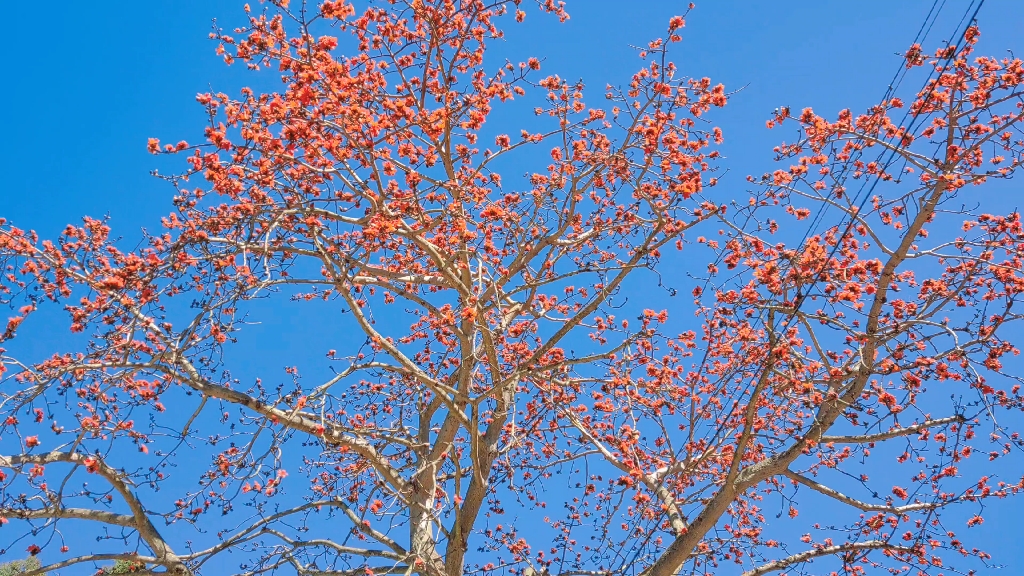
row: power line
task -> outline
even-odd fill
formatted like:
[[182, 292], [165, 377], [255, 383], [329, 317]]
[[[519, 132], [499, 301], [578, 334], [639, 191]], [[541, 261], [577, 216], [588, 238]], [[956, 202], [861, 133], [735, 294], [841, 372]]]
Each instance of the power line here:
[[[852, 230], [856, 221], [875, 188], [897, 156], [895, 150], [884, 149], [875, 161], [880, 161], [888, 151], [889, 156], [879, 173], [878, 177], [874, 178], [864, 197], [859, 198], [867, 185], [867, 177], [862, 183], [858, 191], [850, 200], [851, 207], [856, 204], [856, 210], [850, 212], [850, 221], [826, 258], [822, 269], [812, 276], [811, 289], [818, 283], [812, 280], [824, 272], [845, 238]], [[938, 84], [937, 80], [932, 84], [933, 75], [946, 68], [955, 55], [967, 32], [975, 20], [985, 0], [980, 0], [975, 7], [976, 0], [972, 0], [947, 43], [952, 48], [944, 63], [933, 68], [918, 94], [932, 86], [925, 98], [927, 100]], [[921, 44], [926, 40], [947, 0], [934, 0], [915, 36], [913, 44]], [[881, 105], [885, 106], [895, 94], [908, 74], [910, 67], [902, 64], [886, 89]], [[856, 151], [856, 156], [848, 159], [832, 190], [842, 189], [849, 175], [850, 168], [863, 156], [865, 146]], [[825, 202], [819, 209], [798, 246], [802, 246], [823, 220], [829, 204]], [[782, 322], [786, 324], [798, 315], [803, 304], [810, 294], [800, 292], [799, 287], [793, 308]], [[699, 384], [701, 373], [706, 366], [712, 344], [711, 331], [707, 333], [708, 341], [702, 358], [697, 367], [695, 386]], [[917, 120], [924, 118], [925, 114], [919, 114], [910, 119], [903, 134], [910, 134]], [[765, 308], [751, 323], [751, 328], [756, 330], [758, 323], [765, 324]], [[738, 398], [745, 397], [753, 383], [748, 380]], [[898, 125], [902, 127], [911, 113], [908, 107]], [[725, 425], [723, 421], [711, 436], [719, 436]], [[715, 259], [714, 266], [720, 265], [724, 257], [724, 251]], [[741, 457], [746, 447], [739, 447], [733, 457]], [[778, 324], [771, 326], [771, 333], [777, 332]], [[640, 555], [639, 547], [633, 557], [633, 562]], [[747, 216], [744, 226], [749, 222], [753, 209]], [[710, 283], [710, 276], [704, 285], [705, 291]], [[966, 20], [969, 27], [959, 30]], [[666, 477], [659, 480], [659, 486], [664, 484]], [[842, 227], [842, 218], [834, 229]], [[765, 365], [760, 367], [761, 371], [767, 368], [767, 360]], [[955, 37], [960, 39], [953, 44]]]
[[[825, 259], [823, 268], [811, 277], [816, 277], [827, 269], [828, 263], [838, 250], [843, 238], [852, 230], [857, 216], [879, 180], [875, 178], [867, 195], [853, 214], [843, 233]], [[925, 39], [937, 19], [945, 1], [933, 0], [933, 4], [915, 38], [915, 44], [919, 43]], [[900, 68], [894, 76], [887, 89], [883, 98], [883, 103], [888, 101], [901, 84], [909, 69], [901, 64]], [[848, 160], [833, 189], [842, 189], [849, 174], [849, 166], [853, 166], [863, 155], [863, 147], [857, 151], [856, 156]], [[787, 323], [799, 314], [800, 309], [810, 293], [802, 293], [798, 291], [792, 311], [784, 315], [785, 319], [781, 323]], [[824, 202], [798, 245], [802, 246], [812, 234], [829, 204]], [[972, 0], [964, 16], [961, 20], [947, 44], [952, 44], [953, 38], [957, 36], [961, 25], [976, 0]], [[757, 330], [759, 324], [764, 325], [765, 321], [763, 308], [761, 312], [751, 323], [751, 329]], [[698, 377], [706, 364], [710, 351], [710, 339], [704, 355], [698, 366]], [[861, 187], [851, 200], [854, 205], [867, 182], [866, 178]], [[883, 174], [895, 156], [895, 152], [889, 150], [891, 156], [882, 170]], [[974, 9], [970, 22], [974, 20], [984, 0]], [[933, 69], [921, 90], [927, 88], [935, 71]], [[900, 122], [901, 126], [905, 122], [910, 112], [908, 108]], [[749, 381], [740, 395], [741, 398], [746, 394], [751, 384]], [[915, 117], [907, 127], [907, 133], [911, 130], [918, 117]], [[713, 436], [717, 436], [724, 427], [724, 423], [714, 432]], [[884, 149], [877, 160], [880, 160], [888, 152]], [[771, 327], [771, 332], [777, 332], [778, 323]], [[836, 227], [842, 227], [842, 218]], [[721, 254], [715, 265], [722, 260]], [[965, 29], [960, 35], [967, 33]], [[947, 57], [947, 63], [952, 56]]]

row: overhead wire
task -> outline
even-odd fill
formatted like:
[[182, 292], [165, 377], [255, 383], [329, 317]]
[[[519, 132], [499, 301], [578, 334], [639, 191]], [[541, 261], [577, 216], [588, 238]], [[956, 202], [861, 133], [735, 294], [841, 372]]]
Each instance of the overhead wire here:
[[[857, 219], [877, 185], [897, 156], [895, 150], [883, 149], [878, 158], [880, 161], [888, 152], [889, 156], [876, 178], [864, 178], [856, 194], [851, 198], [850, 206], [856, 205], [856, 210], [847, 212], [851, 217], [826, 259], [823, 269], [811, 277], [815, 278], [824, 272], [845, 238], [852, 230]], [[953, 47], [942, 66], [934, 66], [918, 94], [933, 86], [924, 99], [928, 99], [938, 84], [937, 80], [932, 84], [933, 75], [944, 69], [955, 56], [970, 28], [986, 0], [972, 0], [946, 45]], [[934, 0], [916, 35], [913, 44], [924, 44], [947, 0]], [[888, 85], [882, 101], [883, 106], [895, 95], [909, 73], [910, 67], [902, 64]], [[829, 203], [823, 202], [812, 220], [799, 245], [803, 245], [813, 235], [828, 209]], [[845, 164], [833, 189], [840, 188], [845, 184], [851, 169], [864, 154], [863, 147], [857, 150], [856, 158], [850, 158]], [[785, 314], [787, 318], [782, 322], [787, 323], [800, 313], [800, 309], [810, 294], [798, 292], [792, 311]], [[697, 381], [695, 385], [699, 383], [700, 375], [706, 366], [712, 345], [711, 332], [707, 333], [708, 340], [702, 359], [697, 365]], [[914, 124], [926, 115], [914, 115], [903, 134], [911, 134]], [[765, 324], [765, 311], [763, 308], [751, 325], [756, 331], [758, 323]], [[740, 393], [740, 398], [745, 397], [753, 383], [751, 379]], [[908, 107], [898, 125], [902, 126], [912, 112]], [[724, 420], [710, 436], [718, 436], [725, 427]], [[715, 267], [721, 263], [725, 253], [723, 249], [714, 262]], [[834, 229], [842, 227], [844, 216]], [[778, 323], [771, 328], [771, 332], [776, 332]], [[661, 478], [658, 485], [662, 485], [667, 478]], [[710, 276], [705, 284], [705, 290], [710, 283]], [[968, 26], [959, 30], [966, 20]], [[867, 187], [867, 180], [871, 180], [871, 186]], [[861, 198], [861, 194], [866, 188], [866, 194]], [[819, 283], [813, 281], [812, 288]]]
[[[851, 219], [825, 259], [823, 268], [811, 277], [814, 278], [823, 273], [842, 244], [843, 239], [851, 232], [856, 221], [881, 178], [897, 155], [895, 150], [887, 150], [880, 154], [879, 159], [888, 152], [890, 156], [876, 178], [871, 179], [871, 186], [867, 188], [867, 192], [858, 204], [856, 200], [867, 184], [867, 178], [863, 181], [858, 193], [854, 196], [852, 204], [856, 204], [856, 210], [850, 211]], [[967, 31], [974, 22], [985, 0], [979, 0], [972, 12], [971, 8], [976, 2], [972, 1], [947, 44], [959, 50]], [[927, 100], [938, 84], [937, 80], [932, 84], [932, 76], [940, 69], [944, 70], [956, 55], [957, 50], [951, 50], [943, 65], [935, 67], [919, 93], [924, 91], [931, 83], [931, 88], [925, 98]], [[802, 293], [798, 292], [792, 311], [784, 314], [785, 318], [782, 322], [786, 324], [800, 313], [800, 309], [809, 296], [809, 292]], [[905, 133], [911, 133], [914, 124], [918, 119], [923, 118], [925, 114], [921, 114], [914, 117], [908, 125]], [[747, 394], [753, 384], [752, 380], [748, 381], [740, 395], [740, 399]], [[764, 312], [758, 316], [757, 320], [764, 324]], [[910, 113], [909, 108], [900, 123], [901, 126]], [[968, 26], [960, 32], [960, 27], [966, 19]], [[718, 435], [725, 425], [721, 425], [714, 435]], [[770, 329], [773, 333], [777, 331], [777, 324]], [[816, 287], [818, 283], [813, 281], [811, 288]], [[834, 227], [837, 229], [841, 227], [842, 221]], [[762, 371], [768, 366], [761, 366]], [[966, 18], [967, 14], [971, 15], [969, 19]], [[805, 235], [805, 241], [809, 236]]]
[[[932, 6], [914, 39], [914, 44], [919, 44], [924, 41], [937, 20], [940, 13], [945, 4], [945, 0], [933, 0]], [[899, 69], [888, 86], [882, 101], [887, 102], [895, 93], [905, 78], [909, 69], [902, 63]], [[804, 245], [814, 232], [829, 204], [824, 201], [798, 245]], [[845, 165], [833, 189], [840, 188], [844, 185], [849, 175], [849, 167], [854, 166], [863, 154], [863, 147], [858, 153], [856, 158], [850, 158]], [[853, 216], [839, 240], [825, 260], [825, 266], [811, 277], [816, 277], [823, 272], [846, 236], [851, 230], [857, 216]], [[802, 306], [810, 294], [798, 292], [794, 302], [793, 311], [783, 315], [788, 318], [782, 322], [785, 322], [798, 315]], [[751, 330], [757, 330], [760, 325], [764, 325], [766, 319], [764, 308], [750, 324]], [[712, 343], [709, 341], [702, 359], [698, 364], [697, 376], [699, 377], [706, 365]], [[963, 22], [963, 17], [947, 43], [951, 44], [959, 31], [960, 26]], [[745, 396], [752, 382], [748, 382], [741, 392], [740, 397]], [[715, 438], [724, 428], [724, 423], [710, 435]], [[931, 80], [934, 69], [926, 80], [922, 92]], [[975, 18], [981, 6], [980, 3], [973, 13], [971, 20]], [[971, 13], [971, 8], [977, 0], [972, 0], [966, 13]], [[724, 250], [716, 261], [716, 266], [724, 257]], [[875, 178], [869, 193], [873, 190], [879, 179]], [[771, 326], [770, 332], [776, 332], [778, 324]], [[860, 191], [854, 196], [853, 204], [863, 189], [863, 183]], [[900, 124], [906, 121], [909, 109], [901, 120]], [[842, 227], [842, 218], [836, 226], [836, 228]], [[859, 209], [854, 214], [858, 214], [863, 206], [863, 200]], [[913, 122], [907, 129], [908, 133], [912, 128]], [[887, 152], [883, 150], [879, 159]], [[982, 5], [985, 0], [981, 0]]]
[[[879, 161], [888, 152], [890, 156], [879, 173], [879, 177], [874, 178], [864, 197], [857, 202], [867, 183], [868, 178], [862, 181], [861, 187], [851, 200], [851, 205], [856, 204], [857, 209], [851, 213], [850, 221], [825, 260], [826, 267], [840, 247], [843, 240], [852, 230], [858, 216], [880, 180], [896, 157], [895, 150], [884, 150], [878, 157]], [[959, 48], [969, 28], [974, 22], [985, 0], [972, 0], [946, 45]], [[937, 21], [939, 15], [946, 4], [946, 0], [934, 0], [915, 36], [913, 44], [923, 44]], [[911, 67], [902, 64], [891, 80], [883, 97], [882, 105], [888, 102], [897, 92]], [[799, 244], [803, 245], [813, 234], [824, 218], [830, 203], [824, 202], [815, 215]], [[849, 176], [850, 170], [863, 155], [864, 148], [856, 150], [856, 158], [848, 159], [833, 189], [843, 186]], [[786, 323], [797, 315], [810, 293], [798, 293], [792, 311], [786, 314], [787, 318]], [[710, 331], [702, 359], [697, 365], [697, 376], [698, 380], [707, 363], [712, 344]], [[929, 75], [919, 93], [924, 91], [932, 81], [932, 77], [940, 68], [944, 69], [956, 54], [954, 49], [946, 59], [946, 63], [941, 67], [935, 66]], [[756, 329], [758, 323], [765, 324], [765, 313], [764, 308], [751, 324], [751, 328]], [[924, 114], [913, 117], [903, 133], [910, 134], [916, 121]], [[753, 381], [751, 379], [740, 394], [741, 399], [747, 394]], [[721, 264], [725, 253], [723, 249], [714, 262], [715, 266]], [[724, 420], [711, 436], [718, 436], [724, 428]], [[899, 124], [903, 125], [910, 113], [908, 108]], [[959, 31], [965, 20], [969, 24], [966, 29]], [[705, 283], [705, 291], [710, 282], [710, 276]], [[663, 485], [666, 478], [661, 478], [658, 485]], [[634, 559], [641, 553], [638, 546]], [[842, 224], [842, 219], [834, 228], [838, 229]], [[777, 325], [772, 327], [771, 332], [777, 331]], [[825, 268], [812, 276], [817, 277]], [[959, 38], [954, 45], [954, 38]], [[933, 91], [937, 81], [932, 86]], [[930, 97], [930, 91], [926, 98]]]
[[[879, 159], [889, 153], [889, 158], [879, 172], [879, 177], [870, 179], [871, 183], [863, 197], [857, 202], [858, 197], [867, 185], [868, 177], [863, 180], [860, 188], [853, 198], [851, 204], [856, 206], [855, 210], [850, 210], [851, 217], [843, 232], [838, 238], [825, 259], [822, 268], [811, 277], [814, 278], [826, 271], [829, 264], [840, 248], [845, 237], [852, 231], [856, 221], [881, 178], [897, 155], [895, 150], [886, 149], [880, 154]], [[960, 26], [964, 23], [967, 14], [971, 14], [971, 18], [966, 20], [969, 25], [974, 22], [985, 0], [978, 0], [977, 6], [972, 10], [976, 0], [972, 0], [968, 8], [947, 44], [958, 48], [970, 26], [960, 32]], [[792, 311], [784, 314], [785, 319], [781, 321], [786, 324], [800, 313], [801, 307], [811, 295], [810, 291], [801, 293], [798, 289]], [[932, 82], [932, 77], [939, 68], [944, 69], [955, 56], [952, 50], [941, 67], [935, 67], [919, 93], [932, 86], [925, 98], [927, 100], [938, 84]], [[925, 116], [923, 114], [915, 116], [907, 126], [906, 133], [911, 133], [915, 122]], [[753, 383], [749, 381], [740, 397], [743, 397]], [[910, 114], [909, 108], [900, 123], [901, 126]], [[755, 320], [764, 323], [763, 311]], [[771, 332], [777, 332], [777, 324], [771, 327]], [[817, 287], [818, 282], [812, 282], [810, 289]], [[839, 229], [842, 225], [842, 219], [834, 228]], [[958, 37], [956, 45], [953, 40]], [[805, 235], [805, 242], [809, 235]]]

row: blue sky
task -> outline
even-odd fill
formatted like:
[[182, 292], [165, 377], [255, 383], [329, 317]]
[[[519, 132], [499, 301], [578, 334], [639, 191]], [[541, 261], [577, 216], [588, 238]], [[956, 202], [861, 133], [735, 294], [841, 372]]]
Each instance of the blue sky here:
[[[44, 9], [31, 2], [10, 3], [0, 24], [0, 32], [7, 41], [6, 81], [0, 95], [0, 109], [6, 110], [0, 156], [6, 174], [0, 186], [0, 216], [49, 238], [84, 215], [110, 215], [115, 234], [134, 242], [141, 227], [155, 228], [170, 208], [171, 186], [149, 174], [152, 169], [170, 173], [181, 169], [180, 159], [155, 157], [146, 153], [146, 139], [200, 141], [205, 123], [204, 111], [194, 102], [197, 91], [237, 93], [238, 87], [277, 88], [272, 74], [253, 75], [239, 66], [225, 67], [207, 36], [214, 17], [227, 29], [243, 21], [242, 0], [172, 1], [150, 0], [144, 2], [56, 3]], [[713, 120], [725, 130], [728, 173], [721, 184], [742, 193], [744, 176], [773, 170], [771, 147], [793, 134], [766, 130], [763, 124], [776, 106], [812, 107], [828, 116], [845, 107], [858, 111], [880, 98], [931, 5], [931, 0], [858, 0], [854, 2], [791, 0], [705, 0], [690, 14], [676, 61], [687, 76], [707, 76], [731, 89], [743, 88]], [[569, 79], [582, 78], [593, 88], [626, 81], [639, 63], [630, 47], [662, 35], [668, 18], [686, 7], [681, 0], [568, 0], [571, 19], [565, 25], [531, 12], [534, 26], [510, 28], [507, 46], [518, 55], [543, 57], [545, 70]], [[1006, 574], [1024, 573], [1024, 548], [1018, 545], [1014, 520], [1024, 514], [1024, 499], [987, 510], [985, 525], [977, 530]], [[1019, 33], [1024, 7], [1019, 0], [987, 0], [979, 16], [983, 37], [980, 52], [1000, 56], [1009, 48], [1024, 53], [1024, 38]], [[310, 318], [270, 313], [262, 327], [253, 328], [252, 345], [258, 347], [259, 331], [295, 334], [308, 330]], [[950, 34], [970, 1], [948, 0], [925, 46], [933, 47]], [[310, 357], [301, 339], [280, 338], [262, 352], [291, 365]], [[1002, 187], [993, 201], [1014, 207], [1013, 187]]]
[[[11, 3], [0, 28], [13, 47], [0, 104], [8, 111], [0, 153], [8, 170], [3, 193], [3, 214], [24, 226], [52, 233], [84, 214], [109, 214], [121, 231], [153, 223], [167, 207], [167, 188], [148, 174], [154, 168], [174, 169], [177, 164], [148, 156], [144, 144], [149, 136], [168, 142], [199, 139], [205, 118], [193, 96], [209, 89], [231, 93], [242, 85], [275, 86], [268, 76], [255, 77], [238, 66], [227, 68], [213, 53], [214, 43], [207, 38], [214, 17], [227, 29], [243, 21], [240, 0], [187, 2], [157, 1], [125, 3], [101, 11], [85, 3], [67, 3], [47, 14], [34, 3]], [[771, 149], [785, 134], [764, 130], [764, 121], [779, 104], [833, 112], [845, 107], [860, 109], [879, 98], [900, 63], [894, 53], [905, 50], [932, 3], [925, 0], [840, 2], [735, 0], [701, 2], [690, 16], [678, 59], [684, 73], [724, 82], [729, 89], [745, 87], [716, 119], [726, 132], [726, 148], [733, 179], [768, 167]], [[662, 34], [668, 18], [685, 8], [685, 1], [663, 0], [624, 3], [611, 0], [569, 1], [571, 20], [564, 24], [533, 14], [531, 26], [510, 28], [508, 46], [518, 49], [526, 40], [529, 52], [545, 58], [545, 69], [569, 78], [584, 78], [592, 88], [626, 79], [638, 63], [630, 47]], [[1024, 7], [1013, 0], [988, 0], [982, 10], [983, 48], [1000, 55], [1020, 42], [1015, 35]], [[946, 0], [942, 17], [931, 32], [933, 42], [947, 36], [968, 5], [968, 0]]]

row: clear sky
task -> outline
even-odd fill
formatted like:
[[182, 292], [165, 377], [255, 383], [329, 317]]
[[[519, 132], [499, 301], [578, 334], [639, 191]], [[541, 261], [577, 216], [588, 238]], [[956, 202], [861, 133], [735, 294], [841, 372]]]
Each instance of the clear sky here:
[[[253, 75], [239, 66], [225, 67], [207, 36], [214, 17], [227, 29], [243, 22], [242, 0], [123, 0], [102, 2], [7, 2], [0, 24], [8, 55], [0, 105], [5, 112], [0, 149], [4, 177], [0, 182], [0, 216], [49, 238], [84, 215], [110, 215], [115, 234], [134, 242], [141, 227], [155, 228], [170, 208], [171, 186], [149, 174], [154, 169], [169, 173], [184, 168], [180, 158], [154, 157], [146, 152], [146, 139], [201, 141], [206, 118], [194, 95], [210, 90], [236, 94], [239, 86], [277, 88], [272, 74]], [[857, 112], [879, 99], [903, 60], [899, 56], [911, 42], [933, 2], [929, 0], [705, 0], [690, 14], [676, 61], [687, 76], [708, 76], [732, 89], [744, 88], [712, 120], [725, 131], [728, 173], [721, 182], [743, 195], [745, 175], [774, 170], [771, 147], [794, 134], [766, 130], [764, 123], [774, 108], [785, 105], [798, 109], [810, 106], [828, 116], [847, 106]], [[510, 28], [507, 47], [519, 56], [545, 57], [544, 70], [571, 79], [582, 78], [593, 88], [626, 81], [639, 63], [630, 47], [662, 35], [669, 17], [685, 9], [686, 0], [567, 0], [571, 19], [563, 25], [532, 12], [536, 26]], [[1017, 534], [1023, 499], [985, 510], [986, 524], [975, 529], [1006, 574], [1024, 574], [1024, 549]], [[983, 39], [979, 52], [999, 56], [1009, 49], [1024, 53], [1024, 0], [987, 0], [979, 16]], [[970, 0], [947, 0], [925, 46], [931, 49], [951, 33]], [[254, 327], [253, 347], [261, 330], [298, 335], [311, 319], [300, 316], [275, 316], [271, 309], [262, 327]], [[301, 339], [284, 337], [262, 352], [293, 365], [310, 356]], [[1015, 207], [1016, 188], [1004, 185], [993, 201]]]

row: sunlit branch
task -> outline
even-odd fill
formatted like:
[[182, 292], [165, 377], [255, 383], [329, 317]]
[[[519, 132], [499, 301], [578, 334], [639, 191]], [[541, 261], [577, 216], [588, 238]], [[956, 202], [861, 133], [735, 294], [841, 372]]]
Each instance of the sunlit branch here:
[[965, 417], [960, 415], [931, 420], [927, 420], [921, 423], [909, 426], [897, 428], [884, 432], [873, 434], [842, 436], [821, 436], [820, 443], [851, 444], [863, 444], [882, 441], [894, 438], [906, 436], [917, 433], [928, 428], [956, 423], [962, 423], [966, 421]]
[[941, 504], [931, 503], [920, 503], [898, 506], [873, 504], [857, 500], [829, 487], [814, 481], [800, 474], [787, 469], [783, 473], [786, 477], [828, 497], [863, 511], [880, 512], [903, 513], [919, 510], [929, 510], [939, 507]]
[[879, 549], [900, 553], [912, 555], [918, 554], [914, 548], [902, 546], [879, 540], [872, 540], [861, 542], [856, 542], [831, 546], [825, 546], [792, 555], [788, 557], [770, 562], [752, 570], [744, 572], [742, 576], [760, 576], [785, 569], [790, 566], [808, 561], [819, 557], [854, 552], [860, 552]]

